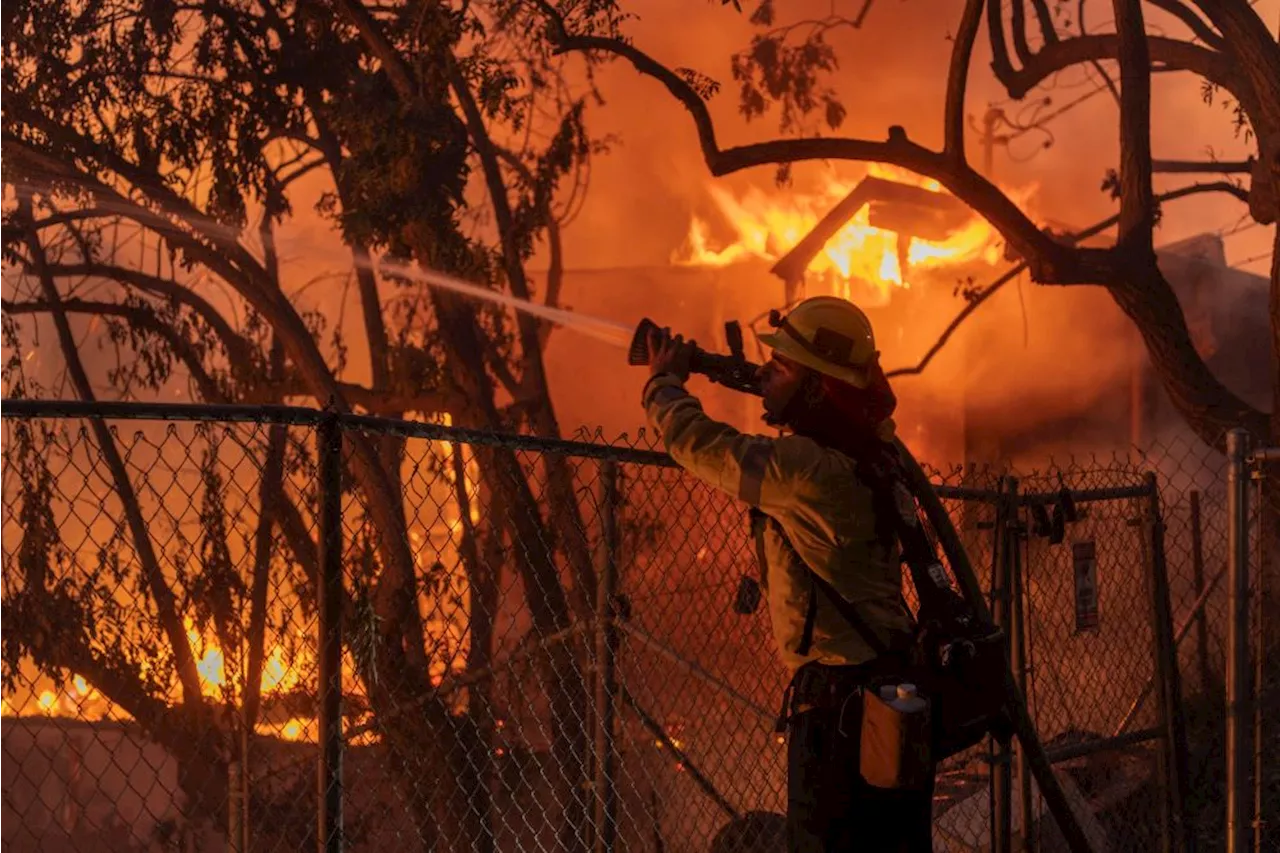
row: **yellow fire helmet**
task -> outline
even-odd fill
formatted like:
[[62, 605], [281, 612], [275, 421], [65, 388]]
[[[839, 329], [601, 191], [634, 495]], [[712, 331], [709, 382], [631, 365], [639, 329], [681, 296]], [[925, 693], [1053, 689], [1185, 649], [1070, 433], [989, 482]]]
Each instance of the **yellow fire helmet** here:
[[784, 316], [775, 310], [770, 315], [770, 323], [777, 330], [758, 334], [759, 341], [786, 358], [858, 388], [866, 388], [869, 383], [868, 369], [878, 358], [871, 323], [863, 311], [849, 301], [832, 296], [817, 296], [803, 300]]

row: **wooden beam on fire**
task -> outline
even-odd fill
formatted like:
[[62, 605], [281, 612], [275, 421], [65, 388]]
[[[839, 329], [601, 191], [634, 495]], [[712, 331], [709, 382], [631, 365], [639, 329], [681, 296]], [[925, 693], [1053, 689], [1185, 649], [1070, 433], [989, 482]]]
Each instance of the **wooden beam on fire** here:
[[810, 263], [827, 242], [867, 204], [869, 193], [864, 179], [852, 191], [823, 217], [811, 231], [771, 268], [771, 272], [779, 276], [789, 287], [801, 281]]
[[830, 239], [867, 205], [873, 205], [870, 224], [902, 235], [941, 240], [970, 218], [971, 212], [952, 195], [894, 181], [869, 176], [862, 179], [849, 194], [827, 213], [807, 235], [771, 268], [771, 272], [782, 278], [789, 288], [802, 280], [809, 265]]

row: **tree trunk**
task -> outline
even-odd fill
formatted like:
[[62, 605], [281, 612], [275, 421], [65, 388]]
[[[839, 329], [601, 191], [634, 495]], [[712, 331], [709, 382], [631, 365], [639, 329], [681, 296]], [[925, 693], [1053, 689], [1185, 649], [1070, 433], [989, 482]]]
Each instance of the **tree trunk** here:
[[1227, 390], [1211, 372], [1193, 346], [1181, 307], [1172, 289], [1154, 263], [1135, 259], [1123, 281], [1111, 284], [1107, 288], [1114, 301], [1132, 321], [1142, 337], [1154, 368], [1175, 407], [1193, 431], [1208, 445], [1221, 449], [1224, 445], [1226, 428], [1238, 425], [1248, 430], [1255, 436], [1265, 436], [1269, 431], [1267, 416], [1256, 410]]

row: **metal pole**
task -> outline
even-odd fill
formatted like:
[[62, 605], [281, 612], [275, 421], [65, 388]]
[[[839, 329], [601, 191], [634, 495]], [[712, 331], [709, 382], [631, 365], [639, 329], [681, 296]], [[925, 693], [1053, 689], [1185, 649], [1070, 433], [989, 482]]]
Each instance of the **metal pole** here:
[[[995, 624], [1009, 632], [1011, 628], [1010, 609], [1012, 587], [1013, 553], [1017, 546], [1018, 511], [1016, 498], [1018, 482], [1014, 477], [1005, 477], [998, 523], [998, 553], [992, 577], [992, 611]], [[1012, 815], [1011, 804], [1012, 782], [1012, 759], [1011, 740], [997, 738], [992, 753], [991, 782], [992, 824], [992, 853], [1012, 853]]]
[[616, 656], [618, 644], [618, 630], [614, 623], [617, 582], [618, 530], [616, 511], [618, 501], [617, 464], [609, 459], [600, 464], [600, 496], [601, 550], [597, 584], [595, 650], [596, 662], [595, 685], [595, 849], [596, 853], [613, 853], [617, 835], [616, 750], [614, 739], [616, 680]]
[[1163, 805], [1167, 817], [1162, 832], [1165, 850], [1180, 851], [1186, 850], [1185, 815], [1183, 805], [1183, 792], [1188, 776], [1188, 760], [1185, 721], [1183, 710], [1177, 646], [1174, 634], [1168, 574], [1165, 556], [1164, 530], [1157, 479], [1155, 473], [1148, 473], [1144, 479], [1149, 490], [1146, 527], [1149, 538], [1143, 543], [1149, 546], [1150, 596], [1157, 685], [1158, 715], [1164, 727], [1164, 749], [1161, 756], [1165, 786]]
[[341, 468], [342, 432], [336, 415], [321, 421], [317, 430], [320, 484], [319, 495], [319, 604], [318, 625], [320, 706], [318, 719], [320, 754], [318, 765], [318, 853], [339, 853], [343, 848], [342, 782], [343, 766], [342, 699], [342, 604], [343, 600], [342, 535], [342, 472]]
[[[1028, 695], [1027, 688], [1029, 668], [1024, 597], [1027, 593], [1024, 575], [1025, 568], [1022, 559], [1022, 538], [1020, 529], [1015, 528], [1013, 532], [1013, 546], [1011, 556], [1011, 599], [1012, 609], [1011, 664], [1017, 684], [1024, 697]], [[1015, 753], [1016, 775], [1019, 787], [1019, 812], [1022, 842], [1020, 847], [1029, 853], [1033, 850], [1034, 827], [1032, 785], [1026, 751], [1020, 743]]]
[[[1204, 573], [1203, 525], [1199, 490], [1192, 490], [1190, 494], [1190, 519], [1192, 543], [1192, 561], [1193, 575], [1197, 596], [1203, 595], [1205, 582]], [[1208, 649], [1208, 630], [1207, 619], [1202, 608], [1200, 614], [1195, 620], [1197, 636], [1197, 647], [1196, 652], [1199, 674], [1201, 692], [1207, 694], [1213, 681]]]
[[[1264, 694], [1273, 689], [1266, 679], [1265, 588], [1264, 580], [1267, 569], [1263, 553], [1266, 531], [1259, 528], [1256, 541], [1258, 547], [1255, 564], [1257, 569], [1254, 608], [1253, 640], [1254, 644], [1253, 721], [1253, 850], [1257, 853], [1263, 851], [1264, 763], [1264, 717], [1265, 711]], [[1265, 508], [1265, 496], [1260, 460], [1252, 473], [1257, 485], [1256, 497], [1260, 509]], [[1260, 518], [1260, 524], [1266, 524], [1265, 520]]]
[[1226, 853], [1246, 853], [1248, 842], [1248, 823], [1246, 811], [1248, 769], [1245, 738], [1246, 734], [1248, 690], [1248, 603], [1249, 479], [1245, 464], [1248, 447], [1248, 433], [1236, 428], [1228, 432], [1226, 442], [1228, 463], [1227, 482], [1229, 619], [1227, 643], [1226, 692], [1226, 801]]

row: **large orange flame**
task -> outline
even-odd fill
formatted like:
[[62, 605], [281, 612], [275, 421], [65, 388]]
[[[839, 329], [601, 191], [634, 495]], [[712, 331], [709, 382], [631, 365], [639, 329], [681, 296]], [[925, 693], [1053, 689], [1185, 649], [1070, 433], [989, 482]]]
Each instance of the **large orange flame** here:
[[[995, 264], [999, 259], [999, 236], [985, 220], [975, 216], [940, 242], [910, 236], [905, 255], [908, 269], [902, 270], [898, 234], [870, 224], [870, 208], [866, 205], [826, 243], [807, 269], [811, 279], [827, 280], [836, 294], [850, 297], [850, 285], [856, 281], [869, 285], [887, 299], [894, 287], [909, 287], [912, 272], [981, 258]], [[797, 245], [840, 200], [850, 193], [861, 178], [851, 180], [828, 176], [822, 191], [814, 194], [787, 192], [769, 194], [753, 188], [739, 198], [717, 185], [709, 188], [713, 200], [737, 236], [732, 243], [716, 249], [710, 245], [707, 222], [695, 216], [691, 222], [685, 245], [672, 257], [675, 264], [720, 267], [752, 258], [775, 262]], [[871, 163], [865, 175], [912, 185], [934, 192], [942, 192], [939, 183], [893, 167]]]

